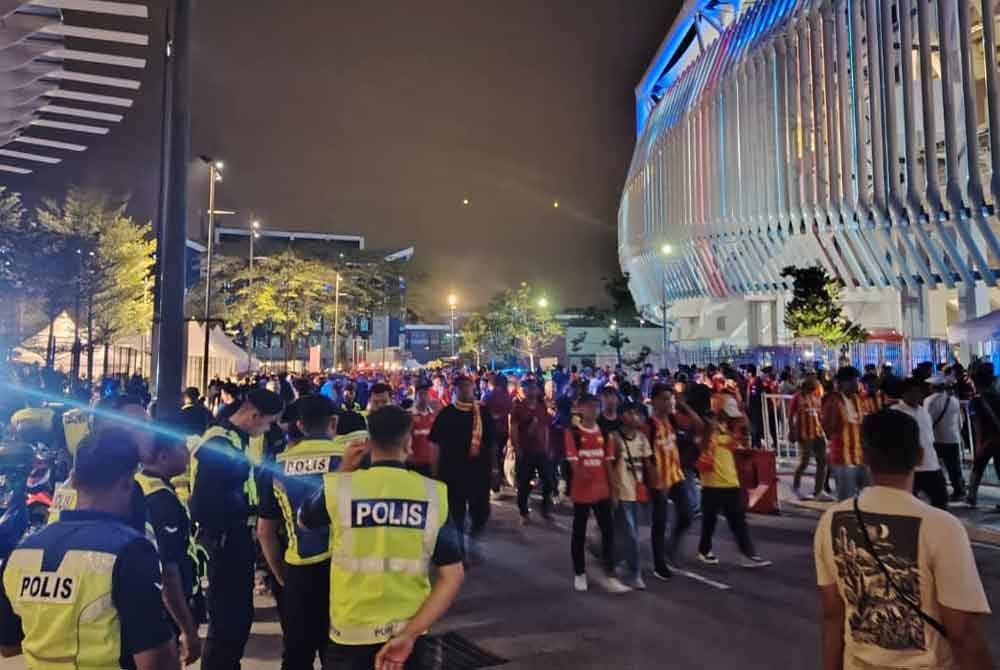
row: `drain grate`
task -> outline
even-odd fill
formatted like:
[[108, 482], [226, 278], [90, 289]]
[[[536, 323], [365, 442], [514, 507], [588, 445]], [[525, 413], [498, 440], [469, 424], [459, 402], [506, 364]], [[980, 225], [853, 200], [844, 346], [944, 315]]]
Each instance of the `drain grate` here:
[[421, 654], [419, 666], [420, 670], [475, 670], [499, 666], [507, 663], [508, 661], [487, 652], [457, 633], [449, 632], [426, 640], [425, 651]]

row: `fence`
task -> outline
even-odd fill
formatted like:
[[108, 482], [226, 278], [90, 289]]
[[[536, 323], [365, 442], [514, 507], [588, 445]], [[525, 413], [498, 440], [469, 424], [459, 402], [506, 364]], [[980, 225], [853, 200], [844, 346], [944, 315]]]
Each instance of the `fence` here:
[[[776, 450], [778, 461], [797, 462], [799, 457], [798, 444], [790, 439], [790, 422], [789, 409], [793, 396], [781, 394], [764, 394], [762, 398], [764, 422], [763, 431], [765, 448]], [[960, 447], [964, 471], [970, 472], [974, 455], [974, 442], [968, 401], [962, 401], [963, 424], [963, 442]], [[987, 469], [982, 483], [1000, 484], [993, 470]]]

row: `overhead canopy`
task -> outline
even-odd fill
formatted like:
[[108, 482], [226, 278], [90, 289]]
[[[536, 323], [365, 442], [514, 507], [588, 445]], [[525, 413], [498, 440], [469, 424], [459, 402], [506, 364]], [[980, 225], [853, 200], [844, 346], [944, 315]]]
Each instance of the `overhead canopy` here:
[[1000, 310], [996, 310], [985, 315], [956, 324], [948, 327], [948, 341], [955, 343], [970, 343], [988, 340], [993, 338], [995, 334], [1000, 333]]
[[[215, 326], [211, 331], [209, 342], [209, 357], [213, 359], [223, 359], [233, 361], [237, 370], [241, 373], [260, 369], [260, 361], [255, 358], [251, 360], [246, 351], [234, 343], [219, 326]], [[203, 325], [189, 320], [188, 325], [188, 356], [201, 356], [204, 342], [204, 330]]]

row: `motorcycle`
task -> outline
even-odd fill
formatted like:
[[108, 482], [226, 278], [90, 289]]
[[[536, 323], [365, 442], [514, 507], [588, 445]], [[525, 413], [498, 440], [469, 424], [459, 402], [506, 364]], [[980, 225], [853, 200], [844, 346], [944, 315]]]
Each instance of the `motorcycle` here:
[[0, 562], [5, 561], [29, 528], [27, 502], [27, 479], [32, 466], [34, 455], [31, 445], [19, 442], [5, 441], [0, 443]]
[[28, 532], [31, 533], [47, 524], [57, 484], [65, 481], [68, 476], [70, 467], [68, 456], [64, 450], [51, 448], [38, 442], [33, 448], [33, 456], [31, 469], [27, 477], [25, 488], [25, 502], [28, 520]]

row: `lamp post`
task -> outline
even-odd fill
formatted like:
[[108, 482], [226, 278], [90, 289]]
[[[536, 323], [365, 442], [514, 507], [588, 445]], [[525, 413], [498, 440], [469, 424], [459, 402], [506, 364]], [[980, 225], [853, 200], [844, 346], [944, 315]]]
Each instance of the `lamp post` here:
[[339, 311], [340, 295], [341, 275], [338, 271], [336, 275], [335, 290], [335, 311], [333, 335], [333, 360], [332, 367], [336, 371], [338, 363], [338, 345], [339, 323]]
[[[260, 237], [260, 221], [255, 219], [251, 221], [249, 240], [249, 292], [252, 296], [254, 278], [253, 274], [254, 262], [254, 248], [255, 240]], [[255, 327], [251, 324], [248, 336], [248, 376], [251, 371], [255, 341], [253, 331]]]
[[222, 170], [224, 166], [222, 162], [203, 156], [202, 160], [209, 165], [209, 193], [208, 216], [208, 234], [204, 317], [205, 333], [203, 351], [202, 380], [201, 390], [203, 394], [207, 394], [209, 370], [209, 355], [212, 269], [215, 229], [214, 231], [216, 182], [222, 180]]
[[450, 310], [450, 328], [451, 350], [451, 358], [454, 359], [456, 355], [455, 332], [455, 315], [458, 298], [455, 294], [450, 294], [448, 297], [448, 302]]
[[673, 253], [673, 248], [671, 244], [667, 243], [661, 247], [661, 252], [664, 257], [664, 261], [662, 283], [662, 347], [663, 355], [662, 366], [666, 368], [666, 362], [668, 343], [668, 334], [667, 313], [668, 307], [667, 284], [666, 266], [668, 259]]

